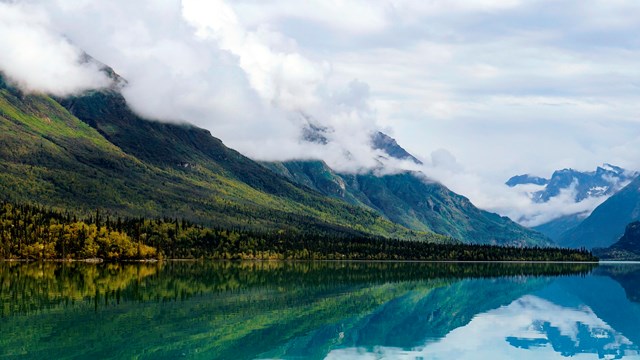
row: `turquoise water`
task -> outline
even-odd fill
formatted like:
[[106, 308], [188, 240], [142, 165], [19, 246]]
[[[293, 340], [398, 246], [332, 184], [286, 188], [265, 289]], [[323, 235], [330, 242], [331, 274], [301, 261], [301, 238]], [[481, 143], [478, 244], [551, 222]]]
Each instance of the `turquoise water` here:
[[611, 265], [399, 263], [334, 262], [312, 263], [280, 263], [171, 262], [162, 264], [0, 263], [0, 359], [26, 358], [43, 359], [85, 358], [188, 359], [483, 359], [607, 359], [640, 358], [640, 264]]

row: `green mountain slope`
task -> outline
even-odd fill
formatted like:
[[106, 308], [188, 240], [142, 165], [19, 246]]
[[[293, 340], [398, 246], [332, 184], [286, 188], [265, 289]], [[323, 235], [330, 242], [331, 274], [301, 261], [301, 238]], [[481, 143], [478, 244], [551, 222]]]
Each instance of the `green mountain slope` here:
[[594, 210], [589, 217], [585, 219], [576, 227], [565, 232], [558, 240], [559, 245], [578, 248], [583, 247], [590, 249], [595, 248], [604, 248], [608, 247], [618, 240], [624, 233], [626, 225], [634, 221], [640, 220], [640, 178], [636, 178], [630, 184], [608, 199]]
[[294, 181], [330, 196], [343, 199], [350, 203], [364, 206], [377, 211], [392, 221], [418, 231], [431, 231], [456, 238], [468, 243], [521, 245], [538, 245], [545, 246], [553, 244], [543, 235], [523, 227], [505, 217], [476, 208], [468, 199], [451, 191], [439, 183], [429, 181], [419, 173], [405, 173], [378, 177], [371, 174], [355, 175], [334, 173], [327, 165], [319, 161], [300, 161], [280, 163], [265, 163], [264, 165], [279, 174], [285, 176]]
[[132, 113], [119, 93], [109, 90], [58, 101], [43, 95], [26, 95], [2, 81], [0, 85], [0, 196], [5, 199], [23, 202], [33, 202], [61, 209], [90, 212], [98, 208], [132, 216], [166, 216], [184, 218], [214, 226], [243, 228], [256, 230], [277, 229], [364, 234], [435, 241], [447, 241], [443, 237], [412, 231], [383, 218], [373, 211], [351, 205], [299, 186], [226, 147], [206, 131], [189, 125], [163, 124], [142, 119]]

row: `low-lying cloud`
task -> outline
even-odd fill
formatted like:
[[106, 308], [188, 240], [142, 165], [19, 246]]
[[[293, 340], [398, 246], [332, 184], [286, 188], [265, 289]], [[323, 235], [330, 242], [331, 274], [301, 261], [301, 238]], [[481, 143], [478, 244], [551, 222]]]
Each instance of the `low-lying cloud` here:
[[[572, 183], [568, 188], [561, 189], [558, 195], [551, 197], [547, 202], [537, 202], [532, 197], [532, 193], [538, 190], [542, 190], [544, 186], [528, 184], [510, 187], [502, 183], [494, 183], [463, 167], [450, 152], [444, 149], [440, 149], [432, 153], [431, 159], [424, 159], [425, 164], [420, 170], [437, 180], [445, 184], [453, 191], [465, 195], [478, 207], [504, 215], [521, 224], [528, 227], [534, 227], [564, 216], [578, 214], [582, 217], [586, 217], [598, 206], [608, 199], [611, 195], [601, 196], [591, 196], [577, 202], [577, 182]], [[612, 182], [612, 186], [619, 186], [626, 185]]]
[[[39, 8], [44, 18], [89, 54], [112, 67], [129, 82], [122, 92], [132, 108], [140, 114], [161, 121], [188, 122], [210, 130], [228, 145], [257, 160], [323, 159], [338, 171], [357, 172], [380, 167], [387, 160], [370, 147], [370, 135], [378, 129], [375, 112], [369, 106], [369, 88], [367, 84], [354, 78], [334, 78], [330, 63], [305, 56], [293, 40], [264, 25], [248, 30], [226, 1], [141, 1], [79, 2], [68, 0], [44, 1], [32, 0], [31, 5]], [[302, 141], [303, 130], [310, 125], [330, 129], [325, 134], [328, 144], [319, 144]], [[32, 89], [51, 92], [50, 88], [29, 79], [24, 82]], [[24, 20], [26, 27], [32, 24]]]
[[8, 3], [0, 2], [0, 70], [25, 91], [38, 91], [62, 96], [80, 92], [85, 90], [103, 87], [109, 84], [108, 78], [101, 72], [95, 63], [83, 62], [83, 52], [71, 44], [69, 40], [54, 31], [47, 14], [40, 8], [20, 3]]

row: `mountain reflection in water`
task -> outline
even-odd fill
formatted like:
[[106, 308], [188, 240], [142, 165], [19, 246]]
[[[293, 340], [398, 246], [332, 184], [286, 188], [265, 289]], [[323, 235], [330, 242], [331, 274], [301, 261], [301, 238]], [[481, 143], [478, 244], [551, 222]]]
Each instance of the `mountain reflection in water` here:
[[0, 358], [177, 358], [227, 359], [280, 358], [290, 359], [355, 358], [493, 359], [532, 358], [638, 358], [640, 339], [640, 305], [638, 301], [640, 266], [626, 265], [554, 264], [488, 264], [360, 262], [169, 262], [148, 264], [0, 263]]

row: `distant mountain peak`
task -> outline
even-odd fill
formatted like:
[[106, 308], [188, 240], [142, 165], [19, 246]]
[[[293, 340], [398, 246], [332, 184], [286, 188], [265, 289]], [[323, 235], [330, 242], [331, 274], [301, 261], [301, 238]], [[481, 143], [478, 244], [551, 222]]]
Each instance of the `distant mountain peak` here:
[[314, 124], [310, 123], [303, 127], [302, 132], [302, 139], [307, 142], [320, 144], [325, 146], [329, 142], [325, 134], [328, 129]]
[[398, 144], [396, 140], [385, 134], [377, 130], [372, 136], [372, 147], [377, 150], [382, 150], [390, 156], [396, 159], [403, 160], [409, 160], [421, 166], [423, 163], [408, 152]]
[[510, 187], [514, 187], [518, 185], [530, 184], [539, 185], [546, 185], [549, 181], [549, 180], [541, 177], [535, 176], [528, 174], [524, 174], [522, 175], [517, 175], [510, 178], [505, 184]]
[[[370, 144], [373, 150], [380, 150], [387, 154], [389, 157], [400, 160], [408, 160], [414, 162], [415, 164], [422, 165], [423, 163], [399, 145], [395, 139], [380, 131], [376, 131], [370, 136], [371, 142]], [[307, 142], [325, 145], [330, 142], [328, 135], [334, 131], [332, 128], [318, 124], [311, 116], [301, 112], [300, 115], [306, 122], [302, 130], [302, 140]]]
[[604, 163], [602, 166], [597, 168], [597, 171], [601, 170], [604, 171], [608, 171], [620, 174], [624, 173], [625, 171], [623, 168], [609, 164], [610, 163]]
[[[554, 171], [550, 179], [546, 179], [529, 175], [519, 175], [511, 178], [505, 183], [511, 187], [526, 184], [535, 184], [543, 187], [534, 190], [526, 189], [531, 199], [537, 203], [545, 203], [562, 194], [571, 195], [576, 203], [591, 198], [598, 198], [603, 199], [615, 194], [636, 177], [638, 173], [634, 171], [630, 171], [608, 163], [604, 163], [593, 171], [581, 171], [570, 168], [566, 168]], [[563, 233], [576, 227], [585, 218], [584, 214], [590, 214], [593, 208], [587, 209], [581, 208], [580, 212], [565, 215], [533, 227], [555, 240], [561, 237]], [[593, 201], [594, 207], [599, 201]]]
[[506, 184], [511, 187], [524, 184], [529, 184], [544, 185], [544, 189], [532, 193], [532, 199], [537, 202], [543, 203], [558, 195], [564, 190], [574, 189], [575, 193], [575, 201], [581, 201], [590, 197], [611, 195], [619, 190], [639, 174], [633, 171], [629, 171], [617, 166], [606, 163], [601, 166], [597, 167], [595, 171], [580, 171], [570, 168], [566, 168], [554, 171], [549, 180], [528, 174], [515, 176], [509, 179]]
[[127, 80], [122, 77], [116, 73], [114, 69], [103, 63], [94, 58], [90, 55], [85, 52], [83, 52], [79, 60], [80, 64], [93, 64], [97, 66], [103, 74], [104, 74], [112, 81], [109, 87], [113, 90], [120, 90], [128, 84]]

